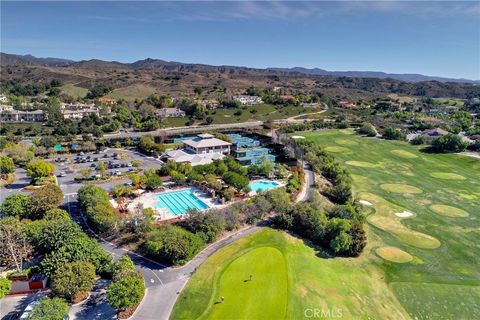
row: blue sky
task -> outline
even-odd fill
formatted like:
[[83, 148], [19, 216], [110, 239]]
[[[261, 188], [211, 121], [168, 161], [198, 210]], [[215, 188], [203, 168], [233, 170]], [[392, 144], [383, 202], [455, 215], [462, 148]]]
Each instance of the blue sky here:
[[77, 60], [94, 58], [130, 62], [148, 57], [174, 61], [226, 65], [240, 65], [254, 67], [317, 67], [329, 70], [365, 70], [401, 73], [412, 73], [474, 79], [480, 79], [480, 2], [425, 2], [390, 1], [374, 2], [345, 1], [339, 2], [161, 2], [87, 2], [83, 1], [33, 2], [14, 1], [8, 2], [1, 0], [1, 52], [68, 58]]

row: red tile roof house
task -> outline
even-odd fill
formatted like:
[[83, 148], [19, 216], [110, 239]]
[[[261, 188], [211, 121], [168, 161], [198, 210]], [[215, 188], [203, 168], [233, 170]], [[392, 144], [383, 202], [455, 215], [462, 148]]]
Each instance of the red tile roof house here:
[[337, 106], [348, 109], [356, 109], [357, 107], [356, 105], [352, 103], [345, 100], [340, 100], [336, 102]]
[[102, 97], [98, 99], [99, 102], [103, 104], [106, 104], [113, 105], [117, 103], [117, 100], [114, 98], [113, 98]]

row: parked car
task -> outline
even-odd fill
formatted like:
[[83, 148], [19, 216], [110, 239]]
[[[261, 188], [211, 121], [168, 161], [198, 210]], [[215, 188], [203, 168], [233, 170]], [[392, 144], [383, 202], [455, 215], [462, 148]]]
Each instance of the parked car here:
[[60, 172], [59, 176], [61, 177], [65, 177], [67, 175], [65, 171], [61, 171], [63, 172]]

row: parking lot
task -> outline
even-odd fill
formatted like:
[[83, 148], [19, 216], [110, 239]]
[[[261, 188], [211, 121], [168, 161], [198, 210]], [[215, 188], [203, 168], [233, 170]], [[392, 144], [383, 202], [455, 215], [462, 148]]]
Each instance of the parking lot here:
[[[78, 190], [85, 182], [75, 178], [88, 177], [88, 181], [92, 182], [108, 191], [118, 184], [128, 183], [130, 181], [126, 175], [129, 173], [154, 168], [158, 168], [162, 165], [161, 161], [149, 156], [134, 151], [121, 149], [107, 149], [101, 152], [88, 152], [58, 156], [54, 158], [46, 160], [54, 164], [57, 169], [55, 173], [57, 177], [59, 186], [62, 190], [65, 196], [65, 202], [68, 203], [68, 197], [76, 194]], [[26, 174], [25, 170], [17, 168], [15, 172], [16, 180], [12, 185], [6, 187], [4, 192], [0, 192], [0, 202], [9, 195], [13, 193], [19, 192], [30, 183], [30, 179]], [[102, 179], [102, 173], [98, 168], [100, 161], [105, 164], [106, 170], [103, 174], [107, 174], [115, 179]]]

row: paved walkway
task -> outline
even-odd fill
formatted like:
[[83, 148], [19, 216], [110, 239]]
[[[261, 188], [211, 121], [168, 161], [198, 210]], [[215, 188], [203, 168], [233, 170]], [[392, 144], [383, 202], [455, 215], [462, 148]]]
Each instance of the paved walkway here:
[[296, 198], [295, 203], [296, 203], [309, 200], [310, 196], [311, 190], [315, 181], [315, 175], [309, 163], [304, 161], [303, 164], [303, 168], [305, 175], [305, 182], [302, 186], [302, 188]]

